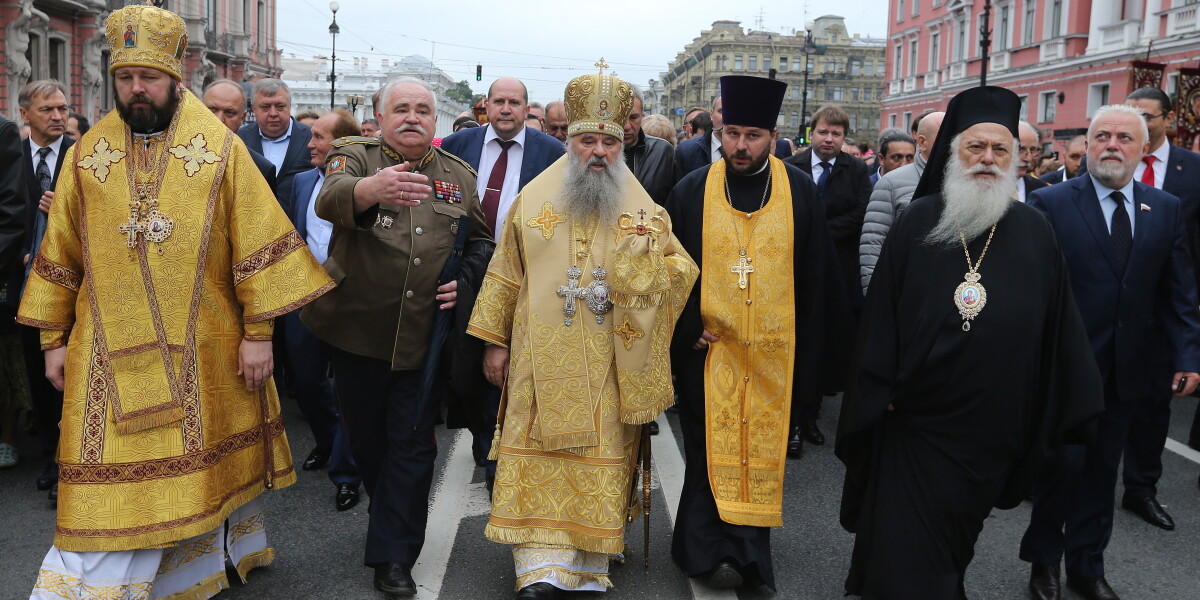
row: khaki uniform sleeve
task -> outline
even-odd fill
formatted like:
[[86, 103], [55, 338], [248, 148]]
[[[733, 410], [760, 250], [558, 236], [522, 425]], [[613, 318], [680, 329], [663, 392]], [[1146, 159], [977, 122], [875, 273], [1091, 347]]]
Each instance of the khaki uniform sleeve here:
[[[373, 211], [367, 211], [360, 215], [355, 215], [354, 202], [354, 189], [359, 181], [374, 174], [367, 164], [367, 146], [362, 144], [353, 144], [342, 147], [334, 147], [327, 157], [326, 164], [326, 179], [316, 201], [315, 210], [317, 216], [332, 223], [336, 227], [352, 229], [366, 229], [374, 223]], [[338, 159], [344, 161], [339, 166]]]

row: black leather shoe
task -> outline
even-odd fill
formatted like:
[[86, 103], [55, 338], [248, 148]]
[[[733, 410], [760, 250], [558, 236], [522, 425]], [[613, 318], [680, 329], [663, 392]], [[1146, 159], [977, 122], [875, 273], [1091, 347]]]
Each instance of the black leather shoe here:
[[1119, 596], [1115, 593], [1103, 577], [1088, 579], [1079, 579], [1068, 576], [1067, 586], [1087, 600], [1120, 600]]
[[660, 427], [656, 421], [650, 421], [648, 425], [650, 435], [658, 435], [660, 431]]
[[799, 458], [802, 453], [803, 442], [800, 431], [800, 426], [792, 426], [788, 439], [787, 450], [787, 456], [790, 458]]
[[485, 486], [487, 490], [489, 498], [492, 496], [494, 490], [495, 480], [495, 476], [486, 476], [485, 481]]
[[708, 586], [714, 589], [734, 589], [742, 586], [743, 582], [743, 577], [735, 566], [731, 563], [727, 561], [722, 561], [708, 574]]
[[1122, 500], [1122, 507], [1138, 515], [1147, 522], [1168, 531], [1174, 530], [1175, 525], [1173, 520], [1154, 497], [1136, 498], [1125, 496]]
[[48, 490], [57, 482], [58, 476], [58, 470], [57, 463], [52, 461], [44, 469], [39, 475], [35, 481], [36, 489], [40, 491], [44, 491]]
[[515, 600], [552, 600], [558, 597], [558, 588], [546, 582], [539, 582], [531, 584], [520, 589], [516, 594]]
[[824, 445], [825, 441], [825, 437], [818, 427], [815, 421], [813, 422], [808, 422], [800, 424], [801, 434], [805, 440], [814, 445]]
[[338, 511], [345, 511], [350, 509], [357, 505], [360, 499], [360, 494], [358, 486], [346, 483], [338, 484], [335, 499], [335, 505]]
[[386, 563], [375, 566], [374, 586], [378, 590], [391, 595], [408, 596], [414, 596], [416, 592], [415, 583], [411, 576], [411, 570], [409, 566], [401, 563]]
[[1033, 564], [1029, 584], [1030, 595], [1033, 600], [1061, 600], [1060, 568], [1058, 564], [1047, 565]]
[[320, 469], [326, 466], [329, 458], [328, 454], [318, 449], [313, 449], [305, 460], [302, 465], [302, 469], [306, 471], [311, 471]]

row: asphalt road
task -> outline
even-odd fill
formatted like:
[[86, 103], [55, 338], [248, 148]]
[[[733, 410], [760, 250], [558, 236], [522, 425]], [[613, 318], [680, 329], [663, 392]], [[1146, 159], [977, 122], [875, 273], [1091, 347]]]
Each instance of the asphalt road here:
[[[656, 472], [650, 567], [643, 567], [641, 522], [635, 522], [626, 539], [632, 548], [627, 563], [612, 570], [615, 588], [606, 593], [569, 593], [568, 599], [829, 599], [840, 598], [853, 540], [836, 522], [843, 471], [830, 446], [806, 447], [803, 459], [788, 461], [785, 497], [785, 526], [771, 533], [778, 591], [715, 592], [688, 580], [669, 559], [672, 513], [681, 482], [681, 445], [674, 416], [662, 417], [663, 434], [655, 438]], [[302, 472], [297, 485], [265, 495], [269, 535], [278, 557], [272, 566], [252, 572], [249, 583], [222, 592], [217, 599], [381, 599], [385, 596], [372, 588], [371, 571], [361, 565], [367, 518], [365, 501], [351, 511], [339, 513], [333, 507], [333, 487], [322, 472]], [[469, 448], [469, 434], [438, 429], [439, 455], [428, 534], [421, 561], [414, 570], [422, 598], [500, 600], [512, 597], [514, 579], [509, 548], [487, 541], [482, 534], [488, 506], [481, 470], [474, 467]], [[1174, 444], [1183, 454], [1167, 449], [1159, 498], [1176, 520], [1177, 530], [1167, 533], [1118, 508], [1113, 538], [1106, 555], [1109, 581], [1124, 599], [1200, 600], [1200, 573], [1196, 540], [1200, 527], [1200, 493], [1197, 489], [1200, 454]], [[35, 456], [36, 440], [22, 437], [19, 444], [25, 458], [16, 468], [0, 471], [0, 599], [28, 598], [41, 560], [52, 542], [54, 508], [32, 483], [43, 462]], [[1017, 558], [1018, 542], [1030, 515], [1028, 503], [1010, 511], [995, 511], [986, 524], [966, 580], [971, 599], [1024, 599], [1029, 566]], [[292, 403], [285, 403], [285, 415], [295, 460], [301, 461], [312, 447], [312, 436]], [[1185, 441], [1196, 401], [1178, 400], [1170, 432], [1172, 440]], [[838, 403], [827, 400], [821, 425], [832, 440]]]

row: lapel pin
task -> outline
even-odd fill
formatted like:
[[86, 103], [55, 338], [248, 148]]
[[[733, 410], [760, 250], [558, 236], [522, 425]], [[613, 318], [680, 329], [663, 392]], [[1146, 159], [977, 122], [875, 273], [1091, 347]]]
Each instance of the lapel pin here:
[[1150, 212], [1151, 210], [1150, 206], [1144, 203], [1140, 203], [1140, 210], [1143, 211]]

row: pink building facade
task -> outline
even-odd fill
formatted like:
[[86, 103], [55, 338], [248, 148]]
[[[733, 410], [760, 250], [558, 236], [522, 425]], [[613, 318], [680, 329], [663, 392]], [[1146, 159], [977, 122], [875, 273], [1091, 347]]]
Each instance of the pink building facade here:
[[[103, 24], [110, 11], [135, 2], [120, 0], [0, 0], [0, 47], [4, 50], [0, 64], [0, 81], [4, 82], [0, 103], [0, 113], [19, 121], [17, 98], [20, 89], [29, 81], [47, 78], [58, 79], [68, 87], [70, 107], [93, 121], [114, 107], [108, 70], [108, 49], [103, 36]], [[242, 82], [281, 74], [280, 53], [276, 48], [276, 0], [175, 0], [164, 6], [183, 17], [188, 27], [189, 46], [183, 62], [184, 84], [198, 94], [207, 83], [220, 77]]]
[[[1091, 116], [1099, 106], [1122, 101], [1130, 91], [1130, 62], [1138, 59], [1166, 64], [1162, 88], [1175, 95], [1179, 68], [1200, 66], [1200, 5], [1193, 0], [994, 0], [989, 24], [993, 35], [986, 83], [1009, 88], [1022, 98], [1022, 118], [1040, 129], [1046, 150], [1062, 150], [1071, 137], [1085, 132]], [[908, 127], [913, 119], [928, 111], [944, 109], [952, 95], [979, 84], [983, 66], [979, 42], [984, 0], [889, 0], [889, 27], [881, 127]]]

